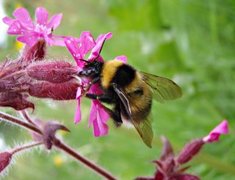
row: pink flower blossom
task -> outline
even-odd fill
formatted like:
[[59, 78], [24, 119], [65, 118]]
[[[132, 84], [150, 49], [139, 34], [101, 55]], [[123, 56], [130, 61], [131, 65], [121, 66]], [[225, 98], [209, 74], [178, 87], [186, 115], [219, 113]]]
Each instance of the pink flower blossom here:
[[223, 121], [212, 130], [209, 134], [210, 135], [205, 136], [203, 139], [203, 141], [208, 143], [215, 142], [219, 140], [220, 135], [224, 134], [228, 134], [229, 131], [228, 124], [227, 120], [225, 120]]
[[8, 34], [13, 35], [18, 35], [18, 36], [17, 40], [26, 44], [30, 46], [33, 46], [39, 39], [43, 39], [49, 44], [47, 45], [52, 45], [65, 46], [63, 37], [61, 36], [52, 35], [53, 30], [57, 28], [58, 27], [60, 23], [62, 18], [62, 14], [57, 14], [51, 17], [51, 18], [48, 22], [48, 13], [46, 9], [42, 7], [38, 7], [35, 12], [36, 22], [33, 22], [28, 12], [25, 8], [19, 8], [14, 11], [13, 16], [16, 18], [5, 17], [3, 18], [3, 22], [9, 26], [8, 30]]
[[77, 64], [79, 69], [83, 68], [85, 64], [85, 62], [80, 59], [84, 59], [85, 55], [95, 46], [95, 41], [93, 38], [93, 37], [90, 32], [85, 32], [87, 31], [83, 32], [82, 32], [79, 38], [69, 37], [68, 36], [65, 40], [65, 43], [68, 49], [75, 60]]
[[105, 110], [102, 104], [97, 100], [93, 100], [92, 102], [89, 121], [89, 126], [92, 125], [93, 125], [93, 133], [95, 137], [97, 137], [107, 135], [108, 131], [107, 120], [109, 119], [109, 115]]
[[[112, 33], [101, 34], [95, 41], [94, 39], [90, 32], [82, 32], [79, 38], [68, 37], [65, 39], [65, 43], [68, 49], [75, 60], [77, 64], [78, 68], [78, 70], [83, 70], [81, 69], [85, 66], [85, 62], [83, 60], [88, 53], [89, 52], [91, 53], [88, 57], [87, 61], [91, 61], [96, 60], [103, 62], [104, 61], [101, 55], [100, 55], [104, 42], [112, 37]], [[109, 119], [109, 116], [104, 107], [98, 100], [92, 100], [90, 115], [89, 120], [89, 126], [93, 125], [93, 130], [95, 138], [96, 137], [106, 135], [108, 132], [107, 120]], [[83, 88], [79, 86], [77, 94], [77, 99], [78, 103], [75, 116], [75, 123], [76, 123], [80, 122], [81, 118], [80, 103], [82, 95]], [[102, 90], [98, 84], [93, 84], [90, 88], [88, 92], [94, 94], [102, 94]], [[125, 56], [119, 56], [115, 58], [126, 63], [127, 59]], [[87, 86], [89, 82], [87, 79], [83, 79], [81, 83], [83, 87]]]

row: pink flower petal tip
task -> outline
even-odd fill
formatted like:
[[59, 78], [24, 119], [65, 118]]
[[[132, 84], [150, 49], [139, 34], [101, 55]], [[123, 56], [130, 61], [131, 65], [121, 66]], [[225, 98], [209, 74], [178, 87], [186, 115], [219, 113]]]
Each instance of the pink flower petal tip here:
[[228, 126], [228, 122], [229, 121], [225, 120], [223, 121], [210, 132], [209, 135], [205, 136], [203, 139], [204, 142], [208, 143], [215, 142], [219, 140], [220, 135], [224, 134], [228, 134], [229, 130]]

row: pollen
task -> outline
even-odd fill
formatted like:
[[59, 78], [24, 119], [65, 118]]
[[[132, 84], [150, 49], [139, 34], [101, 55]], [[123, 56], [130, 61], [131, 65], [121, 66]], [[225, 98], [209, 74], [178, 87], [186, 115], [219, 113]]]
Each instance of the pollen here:
[[16, 41], [15, 44], [15, 48], [18, 52], [19, 51], [24, 47], [24, 44], [18, 41]]
[[64, 162], [63, 158], [59, 155], [55, 155], [57, 156], [54, 156], [53, 161], [55, 166], [57, 167], [61, 167], [62, 166]]

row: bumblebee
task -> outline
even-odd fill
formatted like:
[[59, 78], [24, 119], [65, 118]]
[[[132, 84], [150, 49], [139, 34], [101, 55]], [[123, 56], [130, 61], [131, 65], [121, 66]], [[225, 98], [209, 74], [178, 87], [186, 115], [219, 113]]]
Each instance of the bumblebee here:
[[96, 99], [104, 103], [112, 104], [114, 109], [105, 108], [118, 127], [124, 122], [122, 121], [127, 121], [133, 124], [143, 141], [147, 146], [151, 147], [153, 136], [153, 132], [151, 122], [149, 116], [152, 104], [152, 100], [154, 99], [160, 102], [164, 102], [166, 100], [172, 100], [178, 98], [182, 95], [181, 89], [176, 83], [169, 79], [138, 71], [131, 66], [121, 61], [117, 60], [112, 60], [104, 62], [100, 62], [96, 60], [91, 62], [87, 62], [83, 70], [79, 72], [78, 76], [82, 77], [86, 77], [90, 78], [90, 85], [98, 83], [103, 90], [103, 94], [94, 94], [86, 93], [86, 97], [92, 99]]

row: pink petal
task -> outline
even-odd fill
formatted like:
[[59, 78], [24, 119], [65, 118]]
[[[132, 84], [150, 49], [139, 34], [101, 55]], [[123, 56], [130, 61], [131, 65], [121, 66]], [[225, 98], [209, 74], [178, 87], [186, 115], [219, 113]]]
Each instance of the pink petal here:
[[65, 39], [65, 43], [68, 49], [76, 61], [78, 66], [82, 68], [85, 64], [85, 62], [80, 59], [83, 59], [88, 52], [94, 47], [95, 43], [93, 38], [90, 32], [82, 32], [79, 39], [77, 38], [70, 37]]
[[91, 105], [90, 113], [88, 126], [90, 127], [93, 123], [93, 121], [95, 121], [97, 114], [97, 110], [96, 103], [95, 102], [97, 101], [92, 100]]
[[28, 12], [25, 8], [19, 8], [15, 10], [13, 14], [15, 18], [21, 22], [23, 26], [28, 27], [26, 26], [32, 27], [33, 25], [32, 19], [31, 18]]
[[78, 51], [79, 47], [78, 49], [78, 40], [77, 38], [67, 37], [69, 38], [65, 38], [65, 44], [70, 53], [73, 57], [77, 63], [78, 66], [82, 68], [83, 67], [85, 63], [79, 59], [83, 59], [83, 57]]
[[107, 135], [108, 131], [108, 127], [106, 123], [109, 117], [108, 113], [105, 111], [102, 105], [99, 101], [95, 100], [96, 101], [92, 101], [91, 111], [90, 116], [89, 124], [91, 125], [92, 123], [93, 127], [93, 132], [95, 137], [97, 137]]
[[55, 14], [57, 15], [52, 16], [47, 26], [49, 28], [51, 28], [56, 29], [60, 24], [63, 14], [61, 13], [59, 14]]
[[79, 40], [79, 46], [78, 44], [79, 48], [78, 51], [81, 55], [83, 57], [95, 46], [95, 42], [93, 38], [93, 37], [90, 32], [86, 31], [85, 31], [81, 33]]
[[98, 115], [98, 120], [97, 118], [94, 122], [93, 120], [93, 133], [95, 137], [97, 137], [104, 136], [108, 134], [108, 128], [107, 124], [102, 123], [100, 119], [99, 114]]
[[77, 89], [76, 95], [76, 99], [79, 99], [82, 95], [82, 89], [83, 88], [79, 87]]
[[225, 120], [223, 121], [210, 132], [208, 136], [204, 137], [203, 140], [205, 142], [215, 142], [219, 140], [220, 135], [224, 134], [228, 134], [229, 130], [228, 128], [228, 124], [227, 120]]
[[49, 39], [50, 42], [48, 44], [52, 46], [65, 46], [65, 39], [64, 41], [65, 37], [64, 36], [52, 35]]
[[15, 19], [8, 17], [4, 17], [2, 20], [5, 24], [10, 25], [15, 21]]
[[36, 10], [35, 17], [36, 15], [36, 22], [41, 25], [46, 25], [48, 20], [48, 13], [46, 9], [42, 7], [38, 7]]
[[123, 63], [127, 63], [127, 57], [123, 55], [115, 57], [115, 59], [123, 62]]
[[94, 94], [102, 94], [103, 92], [103, 91], [98, 83], [94, 84], [90, 87], [90, 88], [88, 92]]
[[26, 44], [30, 46], [30, 47], [34, 45], [38, 40], [39, 38], [37, 36], [36, 37], [34, 33], [28, 33], [28, 34], [21, 36], [18, 37], [17, 40]]
[[103, 61], [101, 60], [103, 59], [99, 58], [103, 45], [106, 40], [111, 38], [112, 37], [112, 33], [110, 32], [106, 34], [101, 34], [98, 38], [97, 37], [96, 44], [93, 48], [89, 57], [88, 58], [89, 61], [91, 61], [97, 58], [99, 59], [97, 60]]
[[81, 110], [80, 106], [81, 100], [80, 98], [77, 98], [77, 105], [74, 119], [74, 123], [76, 124], [80, 122], [81, 120]]
[[9, 27], [7, 33], [13, 35], [18, 35], [22, 33], [22, 28], [20, 23], [18, 22], [20, 21], [14, 21]]
[[99, 105], [99, 114], [101, 118], [101, 121], [104, 123], [106, 123], [108, 120], [110, 116], [109, 115], [102, 104], [100, 102]]

